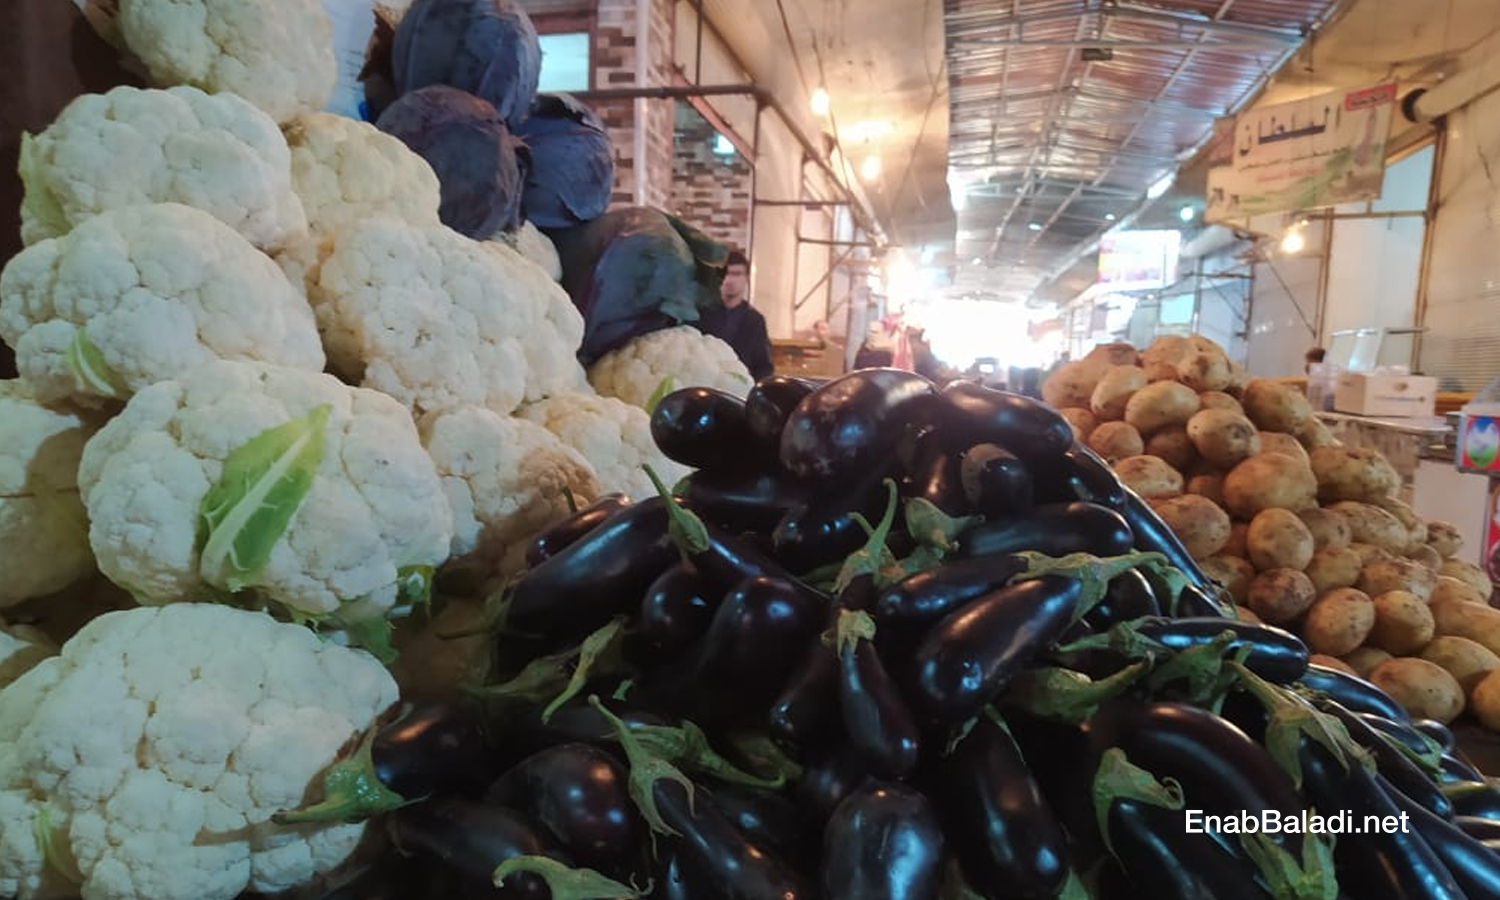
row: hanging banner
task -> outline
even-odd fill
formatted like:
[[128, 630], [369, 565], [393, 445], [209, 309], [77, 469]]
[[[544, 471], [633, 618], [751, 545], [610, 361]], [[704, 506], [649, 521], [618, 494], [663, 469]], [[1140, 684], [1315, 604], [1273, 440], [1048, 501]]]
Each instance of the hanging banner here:
[[1228, 222], [1262, 214], [1290, 212], [1379, 198], [1383, 179], [1386, 143], [1397, 98], [1397, 85], [1393, 82], [1349, 91], [1337, 91], [1293, 102], [1248, 111], [1236, 117], [1230, 164], [1209, 170], [1205, 219], [1210, 222]]

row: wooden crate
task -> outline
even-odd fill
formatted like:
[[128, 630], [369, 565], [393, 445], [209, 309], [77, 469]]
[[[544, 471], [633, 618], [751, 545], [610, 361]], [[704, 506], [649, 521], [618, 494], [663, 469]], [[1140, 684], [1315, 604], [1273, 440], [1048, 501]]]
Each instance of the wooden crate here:
[[777, 374], [800, 375], [823, 378], [834, 377], [844, 372], [845, 346], [835, 341], [822, 342], [813, 340], [773, 339], [771, 343], [773, 363]]

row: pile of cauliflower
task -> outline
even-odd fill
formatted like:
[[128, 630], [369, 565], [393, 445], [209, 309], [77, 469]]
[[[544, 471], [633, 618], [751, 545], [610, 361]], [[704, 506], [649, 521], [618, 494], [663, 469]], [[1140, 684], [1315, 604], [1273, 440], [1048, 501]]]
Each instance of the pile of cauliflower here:
[[[585, 371], [576, 360], [584, 322], [561, 286], [556, 248], [532, 226], [487, 242], [472, 240], [440, 224], [438, 178], [423, 159], [371, 125], [323, 112], [336, 84], [330, 22], [319, 0], [285, 0], [274, 13], [233, 0], [117, 1], [110, 37], [140, 62], [153, 86], [77, 97], [46, 130], [22, 139], [23, 249], [0, 271], [0, 338], [15, 349], [21, 378], [0, 382], [0, 794], [0, 897], [80, 896], [94, 900], [228, 900], [246, 890], [284, 891], [334, 869], [353, 852], [363, 826], [277, 826], [271, 815], [300, 801], [323, 768], [397, 700], [397, 684], [386, 667], [405, 616], [430, 598], [435, 574], [458, 567], [500, 578], [516, 573], [535, 534], [608, 491], [647, 495], [646, 463], [669, 482], [687, 473], [652, 445], [647, 404], [662, 388], [706, 384], [744, 395], [752, 382], [727, 346], [690, 328], [641, 338]], [[85, 605], [105, 585], [110, 603]]]

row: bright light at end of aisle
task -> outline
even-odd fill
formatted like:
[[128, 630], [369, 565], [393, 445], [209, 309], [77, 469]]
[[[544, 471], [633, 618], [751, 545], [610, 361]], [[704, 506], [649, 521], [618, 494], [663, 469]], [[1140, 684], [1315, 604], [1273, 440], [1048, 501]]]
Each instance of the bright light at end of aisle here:
[[868, 181], [872, 181], [878, 178], [881, 172], [881, 161], [879, 156], [871, 154], [865, 157], [860, 167], [860, 173], [862, 178]]
[[812, 93], [810, 97], [810, 107], [813, 113], [818, 116], [825, 116], [829, 113], [830, 107], [830, 100], [829, 95], [824, 88], [818, 87]]

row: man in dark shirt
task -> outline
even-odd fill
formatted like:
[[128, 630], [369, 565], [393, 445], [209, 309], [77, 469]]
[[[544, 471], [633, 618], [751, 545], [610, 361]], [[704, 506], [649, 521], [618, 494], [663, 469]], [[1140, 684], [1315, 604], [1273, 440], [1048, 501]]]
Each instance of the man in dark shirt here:
[[764, 317], [748, 302], [748, 260], [741, 252], [734, 251], [729, 254], [721, 287], [721, 305], [703, 311], [697, 326], [705, 333], [720, 338], [730, 345], [756, 381], [773, 373], [770, 342]]

